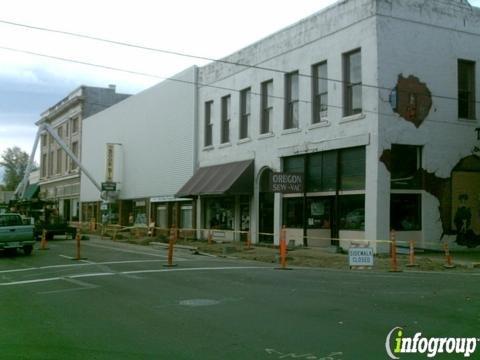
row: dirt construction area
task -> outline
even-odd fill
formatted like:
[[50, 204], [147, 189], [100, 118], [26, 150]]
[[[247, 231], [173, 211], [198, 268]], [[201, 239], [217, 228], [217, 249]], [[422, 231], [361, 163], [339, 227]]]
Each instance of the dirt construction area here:
[[[237, 242], [222, 243], [202, 241], [180, 239], [175, 242], [176, 250], [188, 250], [205, 255], [257, 261], [267, 263], [279, 263], [280, 256], [278, 247], [253, 245], [248, 249], [245, 243]], [[451, 252], [451, 262], [455, 267], [449, 268], [444, 266], [448, 262], [443, 252], [415, 252], [414, 267], [407, 266], [410, 260], [407, 249], [402, 249], [397, 252], [397, 268], [402, 271], [454, 271], [480, 272], [480, 252], [475, 250], [470, 252]], [[287, 252], [287, 266], [304, 267], [313, 267], [349, 270], [349, 257], [347, 252], [336, 252], [334, 248], [308, 248], [298, 247]], [[370, 268], [363, 268], [367, 270], [390, 271], [392, 267], [392, 258], [387, 254], [374, 255], [374, 265]], [[132, 238], [120, 241], [157, 247], [167, 247], [168, 243], [153, 238]]]

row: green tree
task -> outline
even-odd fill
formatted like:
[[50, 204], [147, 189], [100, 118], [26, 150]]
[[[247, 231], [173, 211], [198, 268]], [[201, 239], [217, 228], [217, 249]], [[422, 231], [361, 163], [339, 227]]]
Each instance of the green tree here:
[[0, 164], [4, 169], [3, 182], [4, 182], [5, 190], [10, 191], [14, 191], [23, 178], [28, 162], [29, 157], [27, 153], [22, 151], [19, 147], [15, 146], [5, 150], [2, 154]]

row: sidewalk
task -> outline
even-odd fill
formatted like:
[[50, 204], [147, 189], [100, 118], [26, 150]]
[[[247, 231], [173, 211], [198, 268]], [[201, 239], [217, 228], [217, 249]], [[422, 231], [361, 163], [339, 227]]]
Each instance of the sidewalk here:
[[[249, 251], [245, 247], [245, 243], [236, 242], [224, 243], [215, 243], [209, 244], [205, 241], [196, 241], [179, 239], [176, 243], [177, 247], [175, 251], [189, 251], [221, 257], [250, 260], [268, 263], [278, 263], [279, 249], [272, 246], [253, 246]], [[407, 267], [409, 260], [408, 255], [401, 254], [397, 255], [398, 268], [404, 271], [440, 271], [453, 272], [457, 271], [470, 272], [480, 272], [480, 252], [464, 253], [452, 253], [452, 263], [457, 266], [452, 269], [447, 269], [443, 266], [446, 262], [444, 254], [431, 252], [415, 254], [416, 267]], [[331, 252], [327, 249], [317, 248], [297, 248], [288, 252], [287, 263], [292, 266], [328, 268], [335, 269], [349, 269], [348, 260], [348, 254]], [[391, 258], [387, 255], [379, 255], [374, 258], [373, 270], [386, 271], [391, 270]], [[165, 248], [169, 245], [154, 238], [140, 238], [127, 240], [131, 243], [146, 245], [150, 243], [155, 248]]]

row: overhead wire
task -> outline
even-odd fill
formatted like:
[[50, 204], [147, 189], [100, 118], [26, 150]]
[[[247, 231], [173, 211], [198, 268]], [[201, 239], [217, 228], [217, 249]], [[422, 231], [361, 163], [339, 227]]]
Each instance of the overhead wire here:
[[[84, 61], [35, 52], [27, 50], [12, 48], [10, 47], [0, 46], [0, 49], [20, 53], [42, 57], [55, 60], [99, 68], [121, 72], [164, 80], [197, 86], [203, 86], [226, 91], [237, 92], [241, 92], [242, 90], [221, 86], [201, 83], [180, 79], [173, 77], [168, 77], [142, 72], [93, 63]], [[460, 122], [453, 122], [441, 120], [435, 120], [429, 119], [425, 121], [433, 122], [446, 123], [452, 125], [467, 126], [471, 128], [472, 124]], [[370, 113], [375, 115], [379, 115], [397, 118], [398, 120], [399, 116], [394, 114], [384, 113], [372, 110], [362, 109], [362, 113]], [[326, 107], [344, 110], [344, 106], [330, 104], [326, 104]], [[281, 100], [286, 100], [286, 97], [275, 95], [268, 95], [269, 98]], [[312, 101], [304, 99], [299, 99], [299, 103], [312, 104]], [[262, 93], [251, 92], [252, 95], [258, 96], [262, 96]]]
[[[263, 66], [249, 64], [222, 59], [217, 59], [209, 57], [191, 54], [183, 52], [157, 48], [124, 41], [114, 40], [104, 38], [97, 36], [62, 30], [26, 24], [0, 19], [0, 23], [2, 24], [26, 28], [31, 30], [35, 30], [54, 33], [101, 42], [149, 51], [184, 57], [220, 63], [254, 69], [285, 74], [288, 74], [292, 72], [279, 69]], [[344, 84], [348, 83], [347, 81], [325, 77], [320, 77], [298, 72], [298, 76], [323, 80]], [[361, 87], [371, 88], [381, 90], [392, 91], [392, 88], [370, 84], [362, 83]], [[431, 98], [438, 98], [446, 100], [458, 101], [458, 98], [444, 95], [430, 94]], [[425, 92], [406, 91], [397, 89], [397, 92], [402, 93], [425, 95]], [[298, 47], [294, 47], [282, 53], [283, 54], [294, 51]], [[324, 36], [311, 40], [310, 42], [316, 41], [324, 37]], [[468, 34], [480, 36], [479, 34], [468, 32]], [[440, 26], [440, 28], [452, 30], [448, 28]], [[141, 73], [135, 73], [138, 75], [144, 75]], [[480, 100], [474, 102], [480, 104]], [[203, 84], [202, 86], [211, 85], [209, 84]], [[415, 22], [418, 23], [425, 24], [420, 22]]]

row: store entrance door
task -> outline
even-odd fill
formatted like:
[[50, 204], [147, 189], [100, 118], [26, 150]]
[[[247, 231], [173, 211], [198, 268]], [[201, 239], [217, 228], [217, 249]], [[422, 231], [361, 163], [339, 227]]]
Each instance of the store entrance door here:
[[335, 196], [325, 196], [323, 197], [311, 197], [307, 198], [306, 207], [306, 230], [308, 246], [317, 247], [328, 247], [336, 244], [338, 236], [338, 223], [335, 208]]
[[269, 191], [269, 186], [270, 176], [272, 172], [271, 169], [265, 169], [262, 173], [260, 178], [259, 195], [259, 210], [258, 214], [259, 224], [259, 242], [268, 243], [273, 243], [274, 221], [274, 193]]
[[63, 217], [65, 221], [70, 221], [71, 219], [71, 203], [70, 199], [64, 199], [63, 206]]

